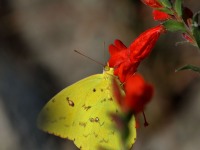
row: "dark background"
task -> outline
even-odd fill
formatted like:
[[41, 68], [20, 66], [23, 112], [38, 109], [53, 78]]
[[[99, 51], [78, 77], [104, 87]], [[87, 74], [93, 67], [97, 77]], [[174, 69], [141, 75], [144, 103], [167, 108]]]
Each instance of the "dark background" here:
[[[36, 128], [36, 118], [38, 113], [47, 101], [58, 92], [65, 87], [81, 79], [90, 75], [102, 72], [102, 67], [75, 53], [73, 50], [77, 49], [98, 61], [105, 62], [108, 58], [108, 45], [112, 43], [117, 38], [123, 41], [127, 46], [143, 31], [158, 24], [158, 22], [154, 22], [151, 15], [151, 9], [140, 2], [135, 0], [81, 0], [77, 1], [67, 0], [36, 0], [32, 1], [22, 0], [0, 0], [0, 150], [69, 150], [76, 149], [72, 142], [44, 133]], [[146, 80], [155, 86], [155, 95], [145, 112], [150, 126], [146, 128], [143, 127], [143, 121], [140, 117], [141, 125], [138, 131], [138, 138], [133, 150], [195, 150], [200, 148], [200, 131], [199, 127], [200, 121], [200, 78], [198, 74], [188, 71], [174, 73], [175, 69], [185, 64], [189, 64], [200, 65], [200, 55], [198, 49], [187, 44], [175, 46], [175, 43], [183, 40], [179, 34], [175, 33], [168, 33], [162, 35], [151, 54], [139, 67], [139, 72], [142, 73]], [[199, 10], [200, 4], [196, 1], [189, 0], [184, 3], [195, 12]]]

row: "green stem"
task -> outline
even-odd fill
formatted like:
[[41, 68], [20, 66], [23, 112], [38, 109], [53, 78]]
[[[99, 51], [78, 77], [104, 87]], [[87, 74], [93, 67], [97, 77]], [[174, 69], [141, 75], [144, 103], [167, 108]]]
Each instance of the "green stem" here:
[[193, 34], [191, 30], [187, 25], [181, 16], [179, 16], [173, 8], [169, 9], [172, 11], [174, 16], [177, 21], [183, 23], [185, 27], [186, 31], [186, 32], [192, 40], [193, 41], [194, 41], [193, 45], [197, 47], [198, 47], [195, 37], [194, 38]]

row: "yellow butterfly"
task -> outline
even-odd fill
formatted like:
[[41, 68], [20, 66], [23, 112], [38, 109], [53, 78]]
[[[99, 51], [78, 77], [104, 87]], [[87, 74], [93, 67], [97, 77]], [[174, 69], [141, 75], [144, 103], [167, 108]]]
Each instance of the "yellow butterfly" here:
[[[120, 113], [120, 109], [118, 105], [115, 100], [112, 89], [112, 84], [113, 78], [117, 78], [113, 74], [113, 69], [106, 66], [104, 70], [103, 74], [96, 74], [83, 79], [71, 85], [64, 89], [52, 98], [44, 107], [41, 111], [38, 118], [37, 123], [38, 127], [42, 130], [60, 137], [63, 138], [67, 138], [74, 141], [75, 145], [79, 148], [83, 150], [97, 150], [101, 147], [105, 148], [109, 150], [121, 150], [122, 148], [120, 141], [120, 136], [119, 132], [115, 130], [114, 126], [114, 122], [108, 113]], [[130, 126], [130, 134], [127, 145], [131, 148], [136, 138], [135, 119], [133, 116]]]

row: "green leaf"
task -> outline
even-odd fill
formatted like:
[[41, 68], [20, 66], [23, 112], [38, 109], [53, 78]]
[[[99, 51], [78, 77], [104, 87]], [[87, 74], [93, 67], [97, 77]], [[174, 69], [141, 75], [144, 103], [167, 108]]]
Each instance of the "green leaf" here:
[[200, 73], [200, 67], [199, 67], [192, 65], [186, 65], [184, 66], [179, 68], [174, 71], [176, 72], [184, 70], [192, 70], [192, 71]]
[[160, 1], [164, 6], [168, 8], [172, 8], [172, 6], [169, 0], [160, 0]]
[[170, 9], [166, 8], [158, 8], [155, 10], [158, 10], [162, 12], [164, 12], [168, 14], [173, 15], [173, 13]]
[[163, 23], [163, 24], [167, 30], [174, 32], [175, 31], [180, 31], [185, 32], [186, 30], [184, 24], [182, 22], [178, 22], [174, 20], [168, 20]]
[[200, 49], [200, 28], [198, 24], [199, 20], [199, 17], [200, 11], [196, 13], [195, 13], [193, 17], [193, 21], [192, 32], [198, 46]]
[[174, 7], [175, 11], [177, 12], [178, 16], [182, 16], [182, 0], [175, 0]]
[[197, 27], [193, 26], [193, 31], [192, 29], [193, 35], [195, 38], [197, 44], [200, 49], [200, 28], [198, 25]]
[[198, 24], [199, 17], [200, 11], [196, 12], [193, 16], [193, 22], [194, 26], [196, 24]]

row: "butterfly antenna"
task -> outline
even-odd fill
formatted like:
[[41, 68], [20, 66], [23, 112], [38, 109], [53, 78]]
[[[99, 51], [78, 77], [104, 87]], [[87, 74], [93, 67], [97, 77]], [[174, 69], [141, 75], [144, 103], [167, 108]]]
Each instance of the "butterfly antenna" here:
[[77, 50], [75, 50], [73, 51], [83, 56], [96, 63], [104, 67], [105, 65], [103, 63], [99, 62], [92, 58], [84, 54]]

